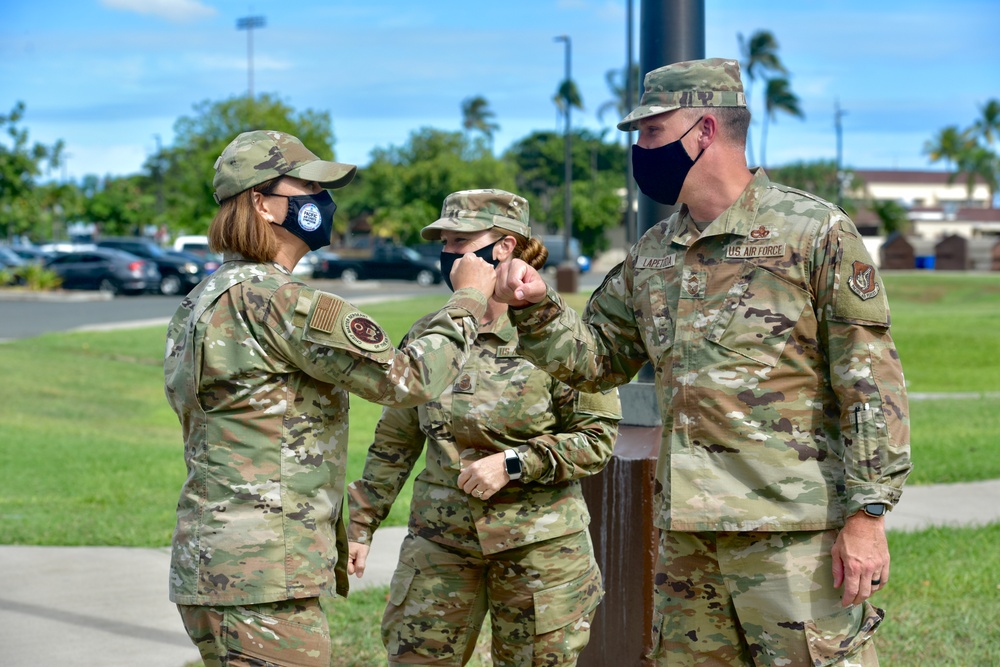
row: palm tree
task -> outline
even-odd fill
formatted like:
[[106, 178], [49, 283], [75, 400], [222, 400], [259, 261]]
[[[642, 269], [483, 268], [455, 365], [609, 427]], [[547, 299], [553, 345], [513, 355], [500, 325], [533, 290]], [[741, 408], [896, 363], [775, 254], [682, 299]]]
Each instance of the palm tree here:
[[763, 123], [761, 145], [761, 159], [760, 163], [763, 168], [766, 164], [765, 154], [769, 120], [774, 118], [777, 112], [783, 112], [799, 118], [804, 118], [804, 114], [800, 108], [799, 99], [791, 90], [789, 81], [785, 78], [773, 78], [768, 80], [765, 95], [765, 105], [766, 111]]
[[[779, 46], [777, 40], [771, 32], [766, 30], [758, 30], [751, 35], [749, 39], [745, 39], [742, 33], [738, 33], [738, 39], [740, 51], [743, 57], [741, 64], [748, 81], [746, 93], [748, 106], [752, 87], [754, 82], [757, 78], [766, 79], [769, 74], [788, 74], [777, 53]], [[748, 131], [747, 144], [747, 150], [749, 162], [754, 163], [751, 137]]]
[[461, 108], [463, 119], [463, 128], [468, 135], [473, 131], [479, 131], [487, 138], [492, 152], [493, 136], [494, 132], [501, 126], [491, 120], [496, 115], [489, 107], [488, 101], [483, 97], [478, 95], [466, 98], [462, 103]]
[[634, 63], [632, 67], [631, 75], [626, 79], [625, 74], [625, 67], [608, 70], [605, 75], [606, 82], [613, 98], [606, 101], [597, 109], [598, 120], [603, 122], [604, 115], [610, 111], [617, 113], [619, 119], [624, 118], [631, 110], [628, 104], [628, 90], [626, 86], [631, 84], [633, 89], [633, 104], [639, 99], [635, 94], [639, 77], [639, 65]]
[[[580, 110], [584, 110], [583, 101], [575, 82], [571, 79], [565, 79], [559, 86], [553, 100], [560, 114], [565, 116], [567, 108], [576, 108]], [[564, 129], [568, 131], [569, 127]]]
[[943, 160], [950, 171], [952, 164], [956, 163], [961, 155], [969, 150], [971, 143], [967, 135], [959, 130], [957, 126], [948, 126], [939, 131], [935, 137], [924, 144], [924, 153], [928, 155], [932, 163]]
[[960, 174], [964, 174], [969, 199], [971, 202], [977, 178], [985, 182], [989, 191], [988, 207], [992, 208], [995, 195], [1000, 187], [1000, 159], [997, 154], [985, 147], [973, 143], [957, 157], [957, 171], [952, 177], [951, 181]]
[[973, 128], [976, 133], [985, 140], [988, 145], [993, 143], [996, 138], [1000, 138], [1000, 102], [996, 99], [991, 99], [980, 109], [981, 115], [979, 119], [974, 124]]

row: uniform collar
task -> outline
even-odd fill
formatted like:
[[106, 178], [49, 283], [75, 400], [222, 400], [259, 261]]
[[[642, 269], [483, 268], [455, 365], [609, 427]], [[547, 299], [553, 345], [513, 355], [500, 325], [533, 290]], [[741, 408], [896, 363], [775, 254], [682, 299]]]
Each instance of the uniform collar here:
[[708, 236], [729, 234], [747, 237], [754, 228], [754, 223], [763, 194], [770, 185], [770, 181], [763, 168], [758, 167], [751, 170], [752, 178], [736, 201], [713, 221], [708, 226], [699, 236], [697, 229], [686, 204], [682, 206], [679, 212], [673, 241], [684, 245], [690, 245], [695, 239]]

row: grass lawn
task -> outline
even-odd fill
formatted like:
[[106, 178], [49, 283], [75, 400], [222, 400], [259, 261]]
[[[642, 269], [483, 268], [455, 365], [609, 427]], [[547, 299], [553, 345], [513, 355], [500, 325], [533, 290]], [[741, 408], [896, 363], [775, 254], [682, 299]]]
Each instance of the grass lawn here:
[[[53, 334], [0, 345], [0, 480], [0, 544], [164, 546], [169, 543], [178, 491], [185, 476], [179, 425], [162, 394], [162, 327], [127, 331]], [[879, 635], [883, 665], [905, 667], [921, 664], [1000, 665], [1000, 526], [977, 529], [937, 529], [915, 533], [892, 533], [892, 584], [875, 599], [888, 609], [889, 621]], [[1000, 392], [1000, 275], [907, 273], [885, 276], [893, 315], [893, 331], [911, 392]], [[912, 402], [913, 485], [1000, 478], [997, 434], [1000, 430], [1000, 398], [985, 396], [974, 399], [921, 400]], [[386, 593], [385, 588], [357, 592], [347, 600], [330, 601], [328, 606], [334, 634], [347, 657], [336, 665], [382, 665], [378, 627]], [[425, 297], [406, 301], [371, 305], [364, 307], [397, 341], [416, 318], [442, 305], [441, 297]], [[352, 397], [348, 482], [358, 477], [381, 408]], [[405, 525], [410, 491], [407, 485], [386, 525]], [[570, 303], [582, 308], [587, 295], [576, 295]]]

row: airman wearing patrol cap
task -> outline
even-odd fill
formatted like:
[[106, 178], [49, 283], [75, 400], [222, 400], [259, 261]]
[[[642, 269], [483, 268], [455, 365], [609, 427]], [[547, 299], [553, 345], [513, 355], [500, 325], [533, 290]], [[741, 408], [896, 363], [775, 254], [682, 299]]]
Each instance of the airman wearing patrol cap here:
[[166, 397], [181, 422], [188, 473], [178, 504], [170, 570], [170, 598], [178, 605], [187, 630], [208, 667], [251, 660], [280, 665], [330, 665], [331, 646], [327, 621], [318, 601], [320, 596], [346, 593], [346, 542], [342, 515], [347, 453], [349, 392], [385, 406], [412, 406], [435, 398], [452, 385], [475, 340], [495, 278], [492, 266], [472, 257], [454, 272], [458, 291], [398, 351], [374, 319], [334, 294], [319, 291], [292, 278], [291, 269], [312, 246], [328, 244], [335, 204], [325, 189], [347, 185], [356, 167], [319, 159], [291, 134], [255, 130], [237, 136], [216, 162], [215, 195], [221, 206], [208, 231], [211, 245], [226, 255], [225, 263], [184, 298], [168, 327], [164, 368]]
[[868, 600], [889, 580], [889, 557], [882, 515], [899, 501], [910, 464], [908, 403], [899, 357], [889, 332], [889, 311], [881, 279], [853, 222], [839, 207], [812, 195], [771, 182], [763, 169], [748, 169], [744, 152], [749, 116], [736, 61], [711, 58], [671, 64], [648, 73], [641, 102], [618, 126], [640, 131], [632, 156], [636, 180], [643, 192], [660, 203], [683, 205], [645, 234], [596, 291], [580, 317], [530, 268], [516, 263], [499, 267], [496, 298], [517, 306], [511, 312], [524, 356], [577, 388], [593, 391], [626, 383], [647, 362], [654, 367], [662, 426], [654, 517], [659, 533], [652, 646], [656, 664], [782, 665], [786, 667], [878, 665], [873, 638], [885, 614]]
[[[408, 534], [402, 549], [382, 625], [389, 664], [466, 664], [487, 611], [491, 614], [493, 664], [571, 666], [588, 643], [592, 616], [604, 593], [587, 527], [589, 516], [578, 479], [600, 471], [611, 456], [621, 413], [617, 391], [593, 394], [575, 391], [516, 354], [517, 336], [503, 304], [491, 299], [473, 350], [453, 386], [438, 399], [418, 408], [384, 410], [361, 478], [348, 487], [351, 516], [348, 534], [355, 573], [363, 573], [371, 539], [422, 455], [427, 467], [414, 478]], [[440, 218], [422, 229], [423, 238], [442, 241], [442, 263], [470, 252], [504, 265], [515, 257], [541, 268], [547, 256], [539, 240], [531, 238], [528, 201], [514, 193], [490, 189], [455, 192], [446, 197]], [[427, 325], [421, 319], [413, 333]]]

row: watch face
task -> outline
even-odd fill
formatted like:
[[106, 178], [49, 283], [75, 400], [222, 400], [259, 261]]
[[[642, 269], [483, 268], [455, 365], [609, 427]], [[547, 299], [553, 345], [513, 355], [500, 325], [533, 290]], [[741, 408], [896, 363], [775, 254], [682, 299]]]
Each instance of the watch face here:
[[515, 456], [510, 456], [505, 459], [506, 470], [509, 476], [520, 475], [522, 471], [521, 461], [519, 457]]
[[864, 506], [863, 510], [871, 516], [880, 516], [884, 515], [885, 511], [885, 505], [880, 503], [875, 503]]

